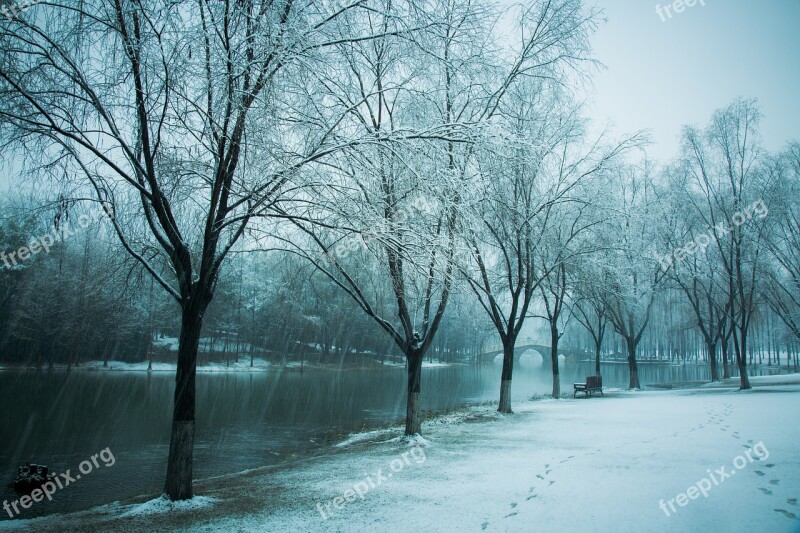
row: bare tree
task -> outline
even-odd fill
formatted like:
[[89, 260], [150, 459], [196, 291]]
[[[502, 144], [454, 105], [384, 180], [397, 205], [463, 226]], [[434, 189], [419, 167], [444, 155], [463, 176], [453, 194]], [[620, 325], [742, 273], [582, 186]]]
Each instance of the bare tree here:
[[769, 269], [768, 300], [770, 307], [795, 337], [800, 338], [800, 206], [797, 201], [800, 196], [800, 144], [794, 142], [770, 166], [770, 171], [778, 174], [775, 180], [770, 209], [773, 219], [770, 224], [766, 243], [771, 257], [774, 259], [773, 268]]
[[[687, 173], [679, 169], [669, 169], [669, 189], [673, 194], [664, 196], [663, 201], [668, 204], [668, 222], [662, 225], [665, 229], [664, 248], [670, 250], [683, 249], [689, 242], [694, 244], [696, 251], [689, 254], [679, 253], [680, 258], [675, 258], [661, 265], [670, 281], [679, 288], [685, 297], [707, 349], [709, 361], [711, 381], [718, 381], [717, 348], [725, 332], [731, 302], [724, 288], [726, 277], [716, 247], [709, 247], [711, 239], [702, 217], [697, 215], [697, 209], [687, 211], [686, 205], [702, 206], [702, 202], [687, 181]], [[728, 374], [727, 355], [723, 361], [725, 374]]]
[[588, 268], [584, 265], [578, 269], [575, 294], [574, 315], [576, 319], [589, 333], [593, 340], [595, 355], [595, 375], [601, 375], [600, 363], [601, 359], [601, 350], [608, 324], [608, 318], [606, 306], [601, 294], [603, 287], [599, 286], [599, 269]]
[[[196, 2], [109, 0], [93, 3], [64, 0], [34, 6], [12, 20], [0, 22], [0, 44], [5, 52], [0, 65], [0, 118], [7, 147], [28, 148], [28, 160], [60, 168], [118, 214], [113, 225], [120, 243], [180, 306], [181, 326], [173, 420], [165, 493], [172, 499], [192, 498], [192, 456], [195, 422], [195, 380], [198, 345], [204, 314], [213, 297], [223, 262], [253, 217], [268, 216], [284, 193], [301, 185], [293, 181], [301, 168], [347, 145], [336, 125], [351, 110], [337, 106], [316, 107], [291, 86], [302, 86], [306, 73], [322, 69], [337, 44], [380, 39], [381, 30], [354, 34], [344, 22], [366, 11], [363, 1], [310, 3], [291, 0]], [[144, 231], [136, 232], [137, 221], [143, 221]]]
[[759, 276], [762, 272], [763, 220], [768, 211], [764, 203], [765, 181], [769, 174], [764, 167], [764, 154], [759, 144], [757, 127], [760, 115], [754, 101], [737, 100], [726, 108], [716, 111], [706, 131], [700, 131], [695, 128], [685, 128], [683, 136], [683, 159], [687, 169], [700, 191], [703, 199], [702, 209], [698, 210], [705, 225], [709, 228], [726, 276], [725, 290], [728, 298], [728, 321], [733, 331], [732, 339], [740, 376], [740, 389], [750, 389], [747, 371], [748, 332], [759, 301]]
[[640, 389], [636, 350], [649, 323], [657, 290], [666, 273], [657, 261], [651, 259], [656, 233], [653, 218], [657, 218], [657, 199], [651, 177], [652, 167], [645, 161], [641, 167], [627, 166], [619, 169], [618, 186], [615, 198], [619, 203], [617, 214], [611, 221], [612, 252], [607, 253], [604, 277], [607, 289], [602, 294], [609, 319], [615, 331], [625, 339], [630, 379], [629, 389]]

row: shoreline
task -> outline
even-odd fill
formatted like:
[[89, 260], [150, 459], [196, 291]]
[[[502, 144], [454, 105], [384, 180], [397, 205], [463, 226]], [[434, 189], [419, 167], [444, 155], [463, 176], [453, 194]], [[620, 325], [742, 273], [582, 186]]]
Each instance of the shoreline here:
[[[268, 465], [228, 474], [195, 480], [196, 502], [176, 503], [165, 501], [156, 494], [143, 494], [123, 500], [67, 513], [57, 513], [29, 519], [2, 520], [0, 529], [39, 528], [45, 531], [63, 531], [65, 523], [70, 523], [84, 531], [140, 531], [153, 530], [148, 520], [166, 520], [174, 522], [173, 527], [197, 526], [207, 519], [233, 518], [240, 514], [255, 515], [266, 512], [249, 495], [249, 490], [256, 486], [283, 487], [282, 478], [313, 474], [319, 466], [374, 460], [405, 449], [402, 423], [395, 422], [384, 425], [368, 426], [355, 433], [336, 435], [321, 447], [281, 464]], [[800, 373], [769, 376], [754, 376], [750, 378], [755, 389], [748, 391], [737, 391], [738, 377], [719, 383], [705, 383], [681, 389], [635, 391], [608, 389], [604, 398], [554, 400], [546, 397], [535, 397], [514, 404], [515, 412], [509, 416], [496, 412], [496, 401], [467, 404], [426, 417], [422, 423], [426, 440], [421, 446], [439, 452], [447, 452], [452, 436], [474, 438], [483, 424], [516, 424], [528, 421], [537, 413], [556, 414], [574, 410], [596, 409], [605, 401], [663, 398], [686, 398], [698, 395], [711, 398], [747, 398], [754, 394], [777, 391], [788, 388], [794, 392], [800, 384]], [[301, 507], [289, 498], [276, 497], [284, 503], [273, 508], [276, 513], [313, 511], [313, 506]], [[290, 487], [292, 493], [314, 491], [313, 483]]]
[[[294, 361], [285, 364], [273, 363], [263, 359], [255, 359], [257, 363], [252, 366], [247, 362], [227, 365], [223, 362], [216, 362], [197, 366], [197, 373], [241, 373], [279, 371], [332, 370], [336, 371], [347, 370], [367, 370], [406, 369], [405, 364], [387, 361], [383, 364], [378, 360], [365, 360], [370, 363], [353, 362], [343, 365], [332, 363], [302, 363]], [[152, 368], [148, 371], [148, 361], [143, 361], [132, 363], [117, 361], [109, 361], [106, 367], [102, 361], [86, 361], [77, 366], [69, 367], [64, 363], [55, 364], [51, 367], [44, 365], [38, 367], [26, 364], [0, 364], [0, 371], [37, 372], [43, 373], [75, 371], [80, 372], [142, 372], [146, 373], [169, 372], [175, 373], [177, 369], [176, 363], [153, 362]], [[423, 361], [423, 368], [448, 368], [473, 366], [469, 363], [448, 363], [436, 361]]]
[[[250, 366], [249, 357], [241, 357], [239, 362], [232, 361], [227, 364], [223, 361], [206, 362], [197, 366], [197, 372], [258, 372], [272, 370], [329, 370], [352, 369], [369, 370], [389, 368], [406, 368], [406, 363], [397, 360], [364, 358], [358, 361], [348, 361], [343, 364], [333, 363], [291, 361], [284, 363], [271, 361], [261, 358], [254, 358], [254, 365]], [[118, 360], [108, 361], [107, 367], [102, 360], [90, 360], [71, 367], [70, 371], [106, 371], [129, 372], [147, 372], [148, 361], [127, 362]], [[50, 371], [67, 371], [68, 365], [64, 363], [57, 363], [50, 368], [46, 363], [39, 367], [32, 364], [0, 362], [0, 370], [49, 372]], [[777, 374], [796, 373], [800, 372], [800, 367], [788, 367], [784, 364], [756, 364], [748, 364], [748, 370], [773, 371]], [[708, 362], [677, 362], [666, 360], [639, 360], [636, 365], [660, 365], [674, 367], [695, 367], [708, 368]], [[478, 364], [472, 362], [446, 362], [423, 360], [423, 368], [442, 368], [480, 366], [493, 366], [492, 361]], [[176, 372], [176, 362], [161, 362], [153, 361], [151, 372]], [[600, 361], [602, 365], [627, 366], [627, 361], [618, 359]], [[581, 359], [570, 364], [580, 363], [594, 366], [594, 359]]]

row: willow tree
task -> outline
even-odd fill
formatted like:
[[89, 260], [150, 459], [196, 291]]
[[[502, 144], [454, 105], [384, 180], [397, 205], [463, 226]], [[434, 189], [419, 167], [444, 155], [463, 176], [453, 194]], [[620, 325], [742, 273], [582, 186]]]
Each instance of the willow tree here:
[[[670, 181], [668, 191], [673, 194], [664, 194], [665, 205], [669, 205], [667, 223], [663, 224], [665, 237], [663, 247], [668, 251], [682, 248], [691, 242], [697, 244], [697, 252], [666, 261], [662, 266], [671, 282], [681, 290], [696, 320], [696, 324], [708, 351], [711, 381], [719, 381], [717, 348], [725, 333], [731, 302], [723, 288], [726, 278], [716, 247], [712, 246], [708, 227], [694, 209], [687, 212], [686, 205], [702, 206], [704, 202], [692, 189], [691, 183], [687, 183], [690, 172], [684, 172], [679, 167], [666, 170]], [[723, 376], [729, 377], [726, 353], [723, 362]]]
[[796, 338], [800, 340], [800, 142], [793, 142], [787, 148], [770, 166], [771, 171], [777, 174], [773, 188], [775, 192], [772, 196], [770, 211], [774, 213], [768, 236], [767, 245], [770, 255], [774, 260], [769, 279], [769, 304], [774, 313], [780, 318], [788, 329]]
[[641, 389], [637, 360], [637, 349], [650, 321], [657, 292], [667, 274], [656, 259], [658, 243], [659, 200], [652, 179], [652, 167], [646, 161], [640, 166], [628, 165], [618, 168], [614, 197], [618, 203], [615, 215], [609, 220], [607, 249], [603, 278], [606, 288], [601, 294], [608, 318], [616, 333], [623, 337], [626, 346], [630, 389]]
[[301, 91], [308, 73], [323, 70], [340, 43], [380, 40], [383, 34], [368, 29], [357, 35], [343, 21], [366, 11], [365, 2], [315, 2], [240, 0], [204, 1], [60, 0], [33, 5], [13, 19], [0, 19], [0, 120], [7, 149], [28, 150], [20, 162], [27, 170], [59, 168], [81, 196], [90, 191], [96, 201], [111, 203], [117, 215], [113, 225], [120, 244], [178, 304], [181, 322], [172, 426], [165, 492], [172, 499], [192, 498], [192, 463], [195, 432], [196, 361], [203, 317], [212, 299], [226, 255], [242, 237], [252, 218], [270, 215], [287, 190], [297, 191], [300, 168], [322, 160], [349, 143], [336, 127], [350, 109], [334, 104], [320, 105]]
[[682, 158], [685, 169], [701, 200], [692, 206], [707, 229], [711, 244], [716, 250], [725, 280], [721, 286], [728, 300], [726, 321], [731, 329], [735, 355], [740, 376], [740, 389], [751, 389], [747, 370], [748, 336], [753, 318], [757, 316], [761, 295], [765, 288], [761, 281], [765, 274], [766, 230], [770, 185], [776, 175], [770, 172], [769, 161], [761, 145], [758, 129], [760, 113], [754, 100], [737, 100], [726, 107], [715, 111], [706, 129], [685, 127], [682, 138]]

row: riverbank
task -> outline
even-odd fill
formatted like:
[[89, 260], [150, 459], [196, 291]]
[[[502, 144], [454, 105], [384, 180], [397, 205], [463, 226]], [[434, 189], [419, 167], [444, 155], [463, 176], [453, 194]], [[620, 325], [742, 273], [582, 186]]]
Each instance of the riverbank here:
[[[245, 372], [259, 372], [289, 370], [297, 371], [308, 370], [333, 370], [337, 371], [351, 369], [363, 370], [389, 368], [406, 368], [404, 363], [366, 359], [355, 362], [333, 363], [315, 363], [291, 361], [284, 364], [273, 362], [260, 358], [255, 358], [251, 366], [249, 358], [237, 361], [223, 362], [210, 362], [197, 365], [197, 373]], [[86, 361], [77, 366], [72, 366], [68, 371], [127, 372], [176, 372], [176, 363], [154, 362], [150, 365], [147, 360], [133, 363], [118, 361]], [[422, 368], [447, 368], [455, 366], [469, 366], [465, 363], [448, 363], [436, 361], [423, 361]], [[0, 370], [37, 371], [50, 371], [49, 367], [45, 366], [39, 370], [34, 366], [22, 365], [14, 365], [4, 366], [0, 365]], [[64, 364], [57, 364], [52, 367], [52, 371], [66, 371], [69, 367]]]
[[[425, 444], [411, 447], [393, 438], [401, 432], [399, 427], [355, 435], [321, 455], [282, 465], [196, 482], [196, 493], [205, 497], [178, 510], [164, 501], [147, 502], [147, 496], [132, 502], [111, 504], [83, 512], [0, 524], [0, 529], [50, 531], [261, 531], [265, 530], [340, 531], [382, 530], [401, 531], [529, 531], [533, 529], [612, 531], [787, 531], [800, 514], [800, 459], [795, 452], [800, 433], [795, 407], [800, 399], [800, 375], [753, 377], [753, 391], [740, 391], [725, 383], [678, 391], [612, 392], [601, 398], [517, 403], [514, 415], [500, 415], [488, 404], [460, 410], [425, 422]], [[710, 475], [721, 468], [730, 476], [722, 479]]]

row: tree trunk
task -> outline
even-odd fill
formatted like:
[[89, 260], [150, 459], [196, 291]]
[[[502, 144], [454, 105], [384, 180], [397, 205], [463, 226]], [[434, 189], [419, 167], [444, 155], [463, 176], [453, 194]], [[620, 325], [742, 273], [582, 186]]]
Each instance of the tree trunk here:
[[558, 349], [559, 337], [557, 329], [551, 326], [551, 352], [552, 374], [553, 383], [552, 384], [552, 398], [556, 399], [560, 399], [560, 383], [558, 359]]
[[503, 360], [501, 378], [500, 399], [499, 401], [498, 412], [505, 413], [512, 413], [510, 393], [512, 380], [514, 359], [514, 353], [515, 339], [507, 338], [503, 348]]
[[740, 390], [747, 390], [751, 389], [749, 378], [747, 372], [747, 362], [746, 339], [746, 335], [742, 334], [740, 343], [735, 342], [737, 362], [740, 376]]
[[630, 376], [629, 385], [629, 389], [641, 389], [640, 384], [636, 356], [636, 344], [634, 338], [626, 339], [627, 343], [628, 356], [627, 359], [629, 367], [629, 372]]
[[411, 353], [407, 353], [408, 379], [407, 413], [406, 420], [405, 435], [409, 436], [421, 434], [420, 398], [422, 363], [422, 354], [415, 349], [411, 349]]
[[172, 429], [165, 487], [165, 493], [172, 500], [185, 500], [193, 497], [192, 481], [193, 471], [193, 446], [195, 422], [196, 367], [203, 314], [199, 296], [190, 299], [182, 314], [182, 318], [177, 367]]
[[597, 376], [601, 375], [600, 366], [600, 361], [601, 343], [596, 341], [595, 346], [595, 372]]
[[715, 382], [719, 381], [716, 354], [716, 342], [709, 342], [707, 345], [709, 363], [710, 365], [711, 381]]
[[723, 371], [723, 378], [726, 379], [730, 378], [731, 376], [729, 364], [728, 349], [728, 340], [723, 338], [721, 349], [722, 349]]

